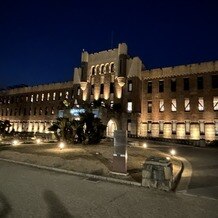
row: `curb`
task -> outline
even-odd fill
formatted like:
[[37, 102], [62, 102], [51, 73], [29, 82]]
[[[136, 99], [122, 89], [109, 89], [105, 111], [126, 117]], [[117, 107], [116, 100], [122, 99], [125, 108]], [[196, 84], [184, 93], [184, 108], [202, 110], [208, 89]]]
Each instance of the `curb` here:
[[182, 176], [182, 174], [184, 170], [184, 165], [182, 161], [180, 159], [181, 164], [181, 168], [177, 173], [173, 179], [173, 184], [172, 191], [174, 191], [175, 192], [179, 184], [180, 180]]
[[3, 161], [18, 164], [35, 168], [42, 169], [43, 169], [56, 172], [63, 173], [76, 176], [85, 177], [96, 179], [103, 181], [106, 181], [116, 183], [124, 184], [129, 185], [141, 187], [141, 183], [136, 182], [132, 181], [127, 181], [125, 180], [108, 177], [95, 175], [86, 173], [83, 173], [75, 171], [66, 170], [58, 168], [51, 167], [34, 164], [29, 163], [25, 162], [18, 161], [2, 158], [0, 156], [0, 161]]

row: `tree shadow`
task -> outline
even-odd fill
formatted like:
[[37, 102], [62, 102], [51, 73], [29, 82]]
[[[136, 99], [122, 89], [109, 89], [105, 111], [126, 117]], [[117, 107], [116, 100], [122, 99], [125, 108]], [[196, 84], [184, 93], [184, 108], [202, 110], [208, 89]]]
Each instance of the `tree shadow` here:
[[73, 217], [68, 211], [62, 203], [58, 198], [56, 194], [53, 192], [49, 190], [45, 190], [43, 194], [43, 197], [48, 207], [48, 217], [51, 218], [61, 218], [59, 217], [66, 218], [73, 218]]
[[0, 204], [2, 204], [2, 209], [0, 206], [0, 217], [6, 217], [11, 211], [12, 210], [10, 205], [7, 199], [4, 194], [0, 192]]

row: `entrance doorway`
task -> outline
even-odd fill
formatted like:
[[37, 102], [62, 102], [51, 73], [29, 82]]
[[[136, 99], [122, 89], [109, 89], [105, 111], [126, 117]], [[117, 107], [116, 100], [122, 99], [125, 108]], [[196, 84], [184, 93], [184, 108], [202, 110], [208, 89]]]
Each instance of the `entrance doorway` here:
[[110, 138], [114, 137], [114, 131], [117, 130], [117, 123], [112, 119], [110, 120], [109, 121], [107, 125], [106, 133], [107, 137], [111, 137]]

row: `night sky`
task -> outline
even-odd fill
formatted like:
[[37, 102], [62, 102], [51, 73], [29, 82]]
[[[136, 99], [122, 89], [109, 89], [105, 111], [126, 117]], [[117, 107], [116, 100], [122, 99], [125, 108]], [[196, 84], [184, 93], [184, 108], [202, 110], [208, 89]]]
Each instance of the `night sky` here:
[[88, 1], [60, 0], [25, 0], [0, 0], [0, 87], [21, 84], [34, 85], [66, 81], [72, 79], [73, 68], [80, 66], [81, 51], [84, 49], [91, 53], [116, 47], [121, 42], [127, 43], [130, 56], [139, 56], [147, 69], [184, 64], [196, 63], [206, 61], [218, 60], [218, 1], [207, 0], [203, 1], [199, 0], [168, 1], [161, 0], [141, 1], [137, 0], [131, 1], [124, 0], [98, 1], [92, 0]]

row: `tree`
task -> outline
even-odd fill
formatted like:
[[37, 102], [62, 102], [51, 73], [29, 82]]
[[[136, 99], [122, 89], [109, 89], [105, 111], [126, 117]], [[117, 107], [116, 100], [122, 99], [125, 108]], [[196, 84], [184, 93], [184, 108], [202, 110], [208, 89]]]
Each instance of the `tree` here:
[[106, 129], [106, 126], [102, 124], [101, 119], [99, 118], [95, 118], [93, 113], [86, 111], [85, 113], [81, 113], [79, 117], [80, 117], [80, 120], [69, 120], [69, 118], [57, 118], [57, 121], [53, 123], [53, 125], [48, 130], [53, 131], [58, 141], [62, 140], [72, 144], [76, 142], [79, 143], [88, 144], [92, 144], [99, 143], [103, 137]]
[[0, 134], [4, 135], [9, 133], [9, 132], [11, 125], [9, 120], [3, 120], [5, 121], [0, 120]]
[[48, 127], [49, 131], [53, 131], [58, 141], [63, 140], [61, 141], [65, 141], [69, 143], [74, 143], [75, 135], [76, 135], [76, 131], [78, 127], [78, 122], [76, 120], [70, 121], [69, 118], [57, 118], [56, 122], [54, 122], [49, 128]]
[[99, 118], [94, 117], [94, 114], [90, 112], [87, 112], [80, 114], [80, 121], [84, 131], [83, 132], [82, 137], [81, 139], [83, 143], [88, 144], [92, 144], [99, 143], [103, 137], [106, 129], [106, 126], [102, 124], [101, 119]]

